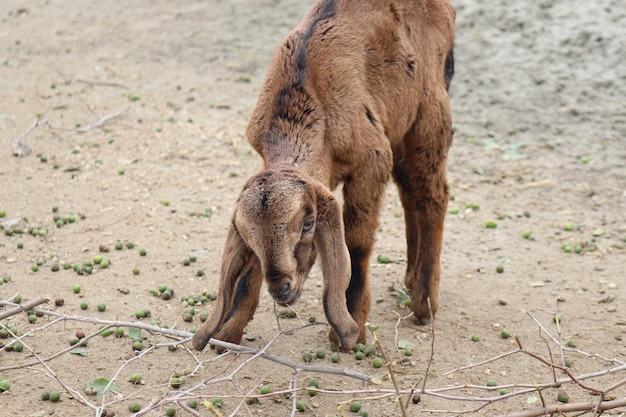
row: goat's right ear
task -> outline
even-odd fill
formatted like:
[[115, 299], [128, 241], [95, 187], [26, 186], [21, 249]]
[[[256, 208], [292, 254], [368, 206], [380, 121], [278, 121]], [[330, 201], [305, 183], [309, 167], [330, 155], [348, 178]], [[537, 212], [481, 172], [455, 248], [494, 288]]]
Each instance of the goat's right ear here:
[[314, 241], [321, 258], [324, 286], [323, 303], [326, 316], [338, 340], [340, 349], [350, 351], [355, 348], [360, 332], [359, 327], [352, 317], [347, 307], [346, 294], [351, 278], [351, 262], [345, 240], [343, 219], [340, 204], [332, 193], [320, 184], [314, 184], [317, 202], [317, 222]]
[[251, 252], [235, 227], [233, 214], [222, 257], [219, 289], [214, 307], [210, 317], [202, 327], [194, 335], [192, 339], [192, 345], [197, 351], [202, 351], [209, 341], [222, 327], [227, 319], [226, 314], [232, 309], [236, 286], [240, 278], [246, 271], [243, 271], [249, 263]]

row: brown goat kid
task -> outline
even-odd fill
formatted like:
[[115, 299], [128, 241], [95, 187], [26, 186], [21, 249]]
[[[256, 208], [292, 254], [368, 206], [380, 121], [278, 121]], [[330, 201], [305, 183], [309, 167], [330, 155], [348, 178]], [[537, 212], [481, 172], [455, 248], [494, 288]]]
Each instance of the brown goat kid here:
[[[452, 140], [451, 116], [448, 89], [453, 73], [454, 12], [448, 0], [319, 0], [275, 51], [265, 83], [247, 130], [248, 140], [264, 160], [264, 169], [246, 182], [236, 205], [223, 254], [219, 292], [210, 320], [193, 336], [193, 347], [201, 351], [211, 338], [239, 343], [256, 309], [263, 279], [267, 281], [270, 294], [281, 306], [295, 303], [318, 253], [321, 257], [324, 284], [323, 307], [331, 327], [330, 339], [346, 351], [365, 340], [365, 324], [370, 308], [368, 263], [374, 243], [381, 201], [390, 173], [397, 184], [405, 213], [407, 248], [406, 284], [412, 300], [411, 307], [417, 319], [429, 319], [429, 298], [433, 314], [437, 309], [443, 227], [449, 192], [445, 175], [447, 154]], [[343, 182], [344, 213], [332, 191]]]

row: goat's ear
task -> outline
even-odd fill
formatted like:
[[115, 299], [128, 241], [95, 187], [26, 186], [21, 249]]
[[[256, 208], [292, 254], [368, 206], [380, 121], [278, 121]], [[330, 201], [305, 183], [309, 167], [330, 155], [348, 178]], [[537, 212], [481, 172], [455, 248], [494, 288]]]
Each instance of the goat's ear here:
[[200, 330], [195, 333], [192, 339], [192, 345], [197, 351], [202, 351], [212, 336], [218, 332], [227, 318], [226, 313], [231, 310], [235, 293], [235, 289], [238, 281], [241, 276], [251, 254], [250, 250], [246, 245], [234, 224], [234, 215], [233, 215], [222, 258], [219, 289], [217, 297], [212, 313], [210, 317]]
[[323, 304], [326, 316], [339, 341], [340, 349], [347, 351], [353, 350], [356, 345], [360, 331], [348, 310], [346, 300], [346, 294], [351, 278], [351, 266], [349, 254], [345, 241], [343, 220], [340, 206], [334, 194], [320, 184], [314, 184], [317, 203], [317, 222], [314, 241], [321, 258], [324, 284]]

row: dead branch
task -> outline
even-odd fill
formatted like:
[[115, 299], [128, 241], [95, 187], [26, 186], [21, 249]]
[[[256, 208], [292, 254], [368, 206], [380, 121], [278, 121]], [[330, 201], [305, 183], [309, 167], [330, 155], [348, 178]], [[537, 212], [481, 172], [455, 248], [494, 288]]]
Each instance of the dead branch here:
[[369, 323], [366, 323], [366, 327], [369, 329], [380, 352], [386, 365], [388, 370], [388, 374], [391, 380], [395, 390], [397, 397], [398, 403], [400, 407], [401, 413], [403, 417], [406, 417], [406, 406], [402, 400], [400, 390], [395, 377], [395, 373], [392, 366], [391, 361], [387, 357], [382, 345], [378, 339], [376, 333], [372, 329]]
[[39, 299], [32, 300], [23, 304], [18, 304], [12, 303], [4, 300], [0, 300], [0, 306], [7, 305], [16, 306], [4, 312], [0, 313], [0, 321], [6, 318], [32, 309], [41, 304], [46, 303], [50, 300], [46, 298], [37, 298]]
[[590, 411], [595, 409], [596, 407], [599, 412], [626, 406], [626, 399], [622, 399], [618, 400], [599, 402], [586, 402], [554, 405], [516, 413], [510, 413], [496, 417], [536, 417], [561, 413], [581, 411]]
[[269, 353], [263, 352], [254, 348], [245, 347], [231, 343], [221, 341], [214, 339], [210, 339], [209, 344], [230, 350], [230, 351], [242, 354], [259, 354], [259, 356], [282, 365], [292, 368], [298, 372], [302, 371], [309, 372], [316, 372], [344, 376], [361, 380], [367, 382], [372, 382], [372, 378], [366, 374], [345, 368], [336, 368], [320, 366], [301, 364]]
[[55, 130], [71, 131], [80, 133], [84, 133], [101, 127], [105, 124], [113, 119], [118, 117], [125, 113], [128, 109], [123, 110], [103, 116], [98, 120], [96, 122], [86, 126], [78, 128], [58, 127], [51, 125], [46, 119], [45, 123], [48, 128]]

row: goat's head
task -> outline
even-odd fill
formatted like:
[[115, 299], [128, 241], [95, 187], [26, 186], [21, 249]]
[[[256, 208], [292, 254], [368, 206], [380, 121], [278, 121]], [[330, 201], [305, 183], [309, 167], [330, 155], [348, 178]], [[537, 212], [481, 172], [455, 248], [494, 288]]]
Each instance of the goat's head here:
[[291, 168], [265, 170], [247, 181], [237, 201], [223, 255], [220, 282], [220, 289], [211, 317], [193, 337], [193, 345], [198, 350], [202, 350], [212, 336], [231, 342], [240, 343], [246, 323], [252, 318], [258, 302], [260, 283], [264, 277], [268, 284], [270, 294], [280, 305], [292, 304], [299, 298], [302, 286], [315, 260], [318, 250], [321, 257], [324, 280], [323, 304], [328, 321], [336, 335], [340, 347], [347, 350], [353, 349], [359, 336], [359, 328], [348, 311], [345, 297], [350, 280], [350, 258], [345, 242], [341, 209], [334, 195], [320, 183]]
[[279, 171], [267, 170], [251, 178], [245, 185], [238, 200], [233, 220], [234, 226], [247, 246], [255, 255], [259, 261], [262, 273], [268, 285], [269, 292], [277, 303], [285, 305], [294, 303], [300, 295], [302, 286], [316, 258], [316, 253], [314, 241], [317, 214], [316, 193], [298, 171], [284, 169]]

